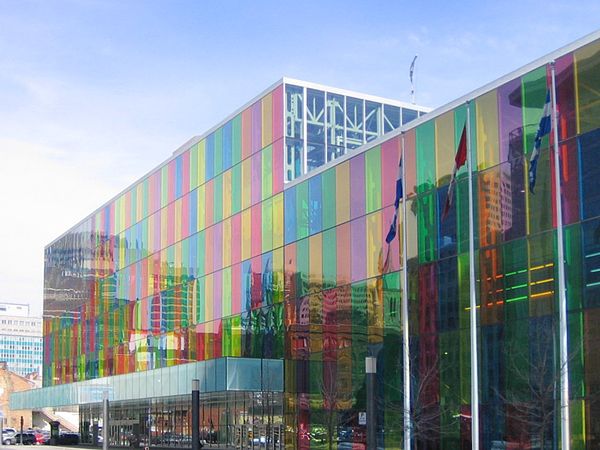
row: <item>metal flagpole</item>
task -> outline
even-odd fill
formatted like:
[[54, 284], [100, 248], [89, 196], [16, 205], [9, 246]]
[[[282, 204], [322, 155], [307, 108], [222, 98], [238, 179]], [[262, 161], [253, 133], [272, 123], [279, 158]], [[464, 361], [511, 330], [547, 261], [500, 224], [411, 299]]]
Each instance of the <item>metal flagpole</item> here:
[[560, 184], [560, 164], [558, 138], [558, 123], [556, 99], [555, 61], [550, 62], [552, 90], [551, 99], [553, 132], [554, 142], [554, 176], [556, 220], [557, 226], [557, 243], [559, 306], [560, 363], [561, 397], [561, 430], [562, 450], [569, 450], [570, 446], [569, 401], [568, 347], [567, 344], [567, 310], [565, 276], [564, 267], [564, 243], [563, 230], [562, 207]]
[[403, 195], [402, 204], [402, 220], [403, 224], [402, 237], [403, 282], [402, 283], [402, 299], [401, 306], [402, 310], [403, 350], [404, 402], [404, 450], [411, 450], [411, 413], [410, 408], [411, 404], [410, 397], [411, 392], [410, 373], [410, 368], [408, 314], [408, 284], [407, 253], [407, 225], [406, 202], [407, 196], [406, 185], [405, 162], [405, 134], [401, 133], [401, 154], [402, 168], [401, 172], [402, 180], [402, 191]]
[[466, 106], [467, 111], [466, 128], [467, 157], [468, 171], [469, 221], [469, 262], [470, 296], [470, 339], [471, 361], [471, 417], [472, 449], [479, 450], [479, 405], [478, 390], [479, 384], [478, 375], [477, 332], [477, 314], [475, 276], [475, 256], [474, 233], [473, 200], [472, 171], [472, 150], [470, 130], [470, 101], [467, 101]]

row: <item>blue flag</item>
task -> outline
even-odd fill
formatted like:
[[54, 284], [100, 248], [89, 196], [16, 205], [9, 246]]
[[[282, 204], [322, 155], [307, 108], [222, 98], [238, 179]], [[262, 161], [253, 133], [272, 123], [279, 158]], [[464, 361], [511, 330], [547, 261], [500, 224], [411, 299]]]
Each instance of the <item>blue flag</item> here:
[[529, 172], [529, 188], [531, 193], [533, 194], [536, 181], [537, 162], [539, 158], [542, 138], [546, 135], [550, 133], [551, 127], [551, 113], [550, 92], [548, 89], [542, 115], [535, 138], [534, 147], [530, 157]]
[[389, 244], [392, 242], [396, 235], [397, 229], [397, 218], [400, 201], [403, 197], [402, 178], [402, 159], [400, 158], [398, 169], [398, 173], [396, 181], [396, 194], [394, 203], [395, 211], [392, 223], [391, 222], [390, 228], [386, 237], [386, 243]]

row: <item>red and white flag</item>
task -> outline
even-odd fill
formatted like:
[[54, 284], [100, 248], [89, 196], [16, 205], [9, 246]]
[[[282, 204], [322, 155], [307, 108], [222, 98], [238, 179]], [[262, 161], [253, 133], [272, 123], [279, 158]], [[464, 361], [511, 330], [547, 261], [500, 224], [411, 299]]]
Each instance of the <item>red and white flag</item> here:
[[455, 157], [455, 164], [453, 170], [452, 176], [448, 190], [445, 204], [441, 220], [444, 221], [448, 214], [452, 205], [453, 199], [453, 192], [455, 188], [456, 180], [456, 175], [458, 171], [466, 162], [467, 154], [466, 131], [466, 123], [462, 132], [457, 151]]

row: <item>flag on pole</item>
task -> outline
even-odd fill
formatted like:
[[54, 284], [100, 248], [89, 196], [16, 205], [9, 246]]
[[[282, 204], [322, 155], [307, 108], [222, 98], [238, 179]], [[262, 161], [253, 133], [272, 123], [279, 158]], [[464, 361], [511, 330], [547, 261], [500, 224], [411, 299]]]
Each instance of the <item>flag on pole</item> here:
[[544, 136], [550, 133], [551, 127], [551, 113], [550, 90], [547, 90], [546, 100], [543, 109], [542, 115], [535, 138], [533, 150], [531, 154], [529, 168], [529, 188], [531, 193], [534, 194], [534, 189], [536, 181], [537, 162], [540, 154], [541, 141]]
[[455, 188], [456, 180], [456, 175], [459, 169], [466, 163], [467, 155], [466, 130], [466, 122], [461, 135], [458, 147], [455, 157], [455, 163], [450, 183], [448, 190], [444, 208], [442, 215], [442, 221], [445, 220], [450, 210], [453, 200], [453, 192]]
[[389, 244], [392, 242], [396, 235], [397, 229], [397, 218], [400, 201], [403, 197], [402, 176], [402, 158], [400, 158], [398, 168], [398, 172], [396, 182], [396, 192], [394, 204], [395, 210], [394, 216], [390, 228], [386, 237], [386, 243]]
[[414, 95], [415, 97], [414, 77], [415, 66], [417, 58], [418, 55], [415, 55], [410, 66], [409, 72], [409, 76], [411, 85], [411, 100], [414, 105], [415, 101]]
[[409, 73], [410, 81], [412, 85], [413, 82], [413, 78], [415, 66], [417, 55], [415, 55], [410, 66]]

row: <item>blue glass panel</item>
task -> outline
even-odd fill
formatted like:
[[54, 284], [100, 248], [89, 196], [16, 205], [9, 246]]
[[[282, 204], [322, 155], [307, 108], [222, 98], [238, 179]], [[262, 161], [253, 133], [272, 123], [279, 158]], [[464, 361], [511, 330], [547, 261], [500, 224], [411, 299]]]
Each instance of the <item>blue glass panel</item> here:
[[285, 228], [284, 232], [285, 236], [285, 244], [288, 244], [296, 240], [296, 189], [297, 188], [293, 187], [284, 191], [284, 218]]
[[320, 232], [322, 228], [322, 192], [321, 175], [317, 175], [309, 179], [309, 234], [311, 235]]
[[578, 140], [580, 155], [581, 190], [582, 214], [583, 219], [595, 217], [600, 215], [600, 183], [597, 182], [600, 178], [600, 164], [597, 163], [600, 156], [600, 129], [599, 129], [583, 135]]
[[214, 177], [214, 166], [215, 154], [214, 156], [215, 148], [215, 140], [214, 133], [209, 135], [206, 139], [205, 150], [205, 181], [208, 181]]

